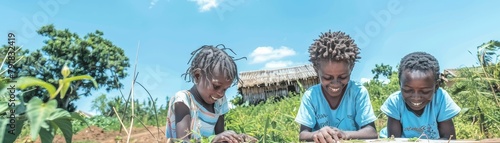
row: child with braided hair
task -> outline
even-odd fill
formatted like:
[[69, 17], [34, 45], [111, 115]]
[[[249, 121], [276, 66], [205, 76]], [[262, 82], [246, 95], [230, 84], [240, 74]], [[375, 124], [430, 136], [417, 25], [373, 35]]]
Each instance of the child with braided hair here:
[[294, 120], [301, 125], [299, 137], [300, 141], [329, 142], [338, 141], [342, 139], [370, 139], [377, 138], [377, 132], [374, 122], [376, 120], [367, 89], [361, 84], [349, 79], [356, 61], [360, 58], [359, 53], [359, 49], [352, 39], [343, 32], [333, 32], [329, 31], [319, 36], [309, 48], [310, 60], [320, 80], [320, 83], [309, 88], [303, 95], [297, 116]]
[[380, 137], [385, 138], [392, 136], [396, 137], [407, 138], [419, 137], [425, 134], [428, 139], [456, 139], [456, 135], [454, 125], [452, 119], [459, 114], [461, 110], [446, 91], [439, 87], [440, 74], [439, 72], [440, 68], [437, 59], [430, 54], [423, 52], [414, 52], [407, 55], [401, 59], [398, 74], [401, 90], [394, 93], [388, 97], [381, 107], [381, 111], [388, 116], [387, 127], [381, 130]]
[[[214, 142], [227, 142], [231, 143], [242, 142], [246, 140], [256, 141], [255, 138], [229, 130], [224, 131], [224, 115], [229, 111], [228, 102], [225, 95], [227, 89], [239, 82], [237, 67], [235, 63], [236, 59], [228, 55], [224, 50], [232, 50], [221, 45], [213, 46], [205, 45], [191, 53], [194, 57], [194, 60], [192, 56], [188, 63], [191, 62], [190, 66], [183, 75], [185, 79], [189, 77], [189, 81], [195, 82], [191, 89], [179, 91], [170, 99], [168, 111], [166, 134], [167, 138], [176, 138], [188, 141], [193, 138], [197, 140], [201, 137], [207, 137], [215, 135]], [[220, 50], [219, 46], [225, 47]]]

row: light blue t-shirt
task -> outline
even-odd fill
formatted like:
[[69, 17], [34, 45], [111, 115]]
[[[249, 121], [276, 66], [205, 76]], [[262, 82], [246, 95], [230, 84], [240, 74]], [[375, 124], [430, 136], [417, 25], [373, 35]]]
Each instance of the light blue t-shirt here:
[[320, 84], [315, 85], [309, 88], [303, 95], [297, 116], [296, 115], [295, 121], [300, 124], [308, 127], [315, 131], [327, 126], [335, 127], [344, 131], [357, 131], [362, 127], [376, 120], [367, 89], [360, 84], [353, 81], [349, 81], [345, 92], [337, 109], [336, 110], [332, 110], [321, 89], [322, 88]]
[[[440, 137], [438, 127], [438, 123], [444, 121], [448, 120], [458, 115], [461, 109], [453, 100], [446, 91], [439, 87], [432, 99], [425, 107], [424, 111], [420, 117], [410, 111], [407, 107], [400, 91], [394, 93], [388, 97], [388, 98], [381, 107], [381, 111], [388, 116], [400, 121], [402, 128], [402, 132], [401, 137], [405, 138], [420, 137], [422, 133], [425, 133], [429, 139], [439, 139]], [[389, 137], [387, 134], [387, 127], [380, 131], [380, 137], [385, 138]]]
[[198, 139], [203, 136], [204, 137], [208, 137], [215, 134], [215, 126], [218, 121], [219, 117], [229, 112], [228, 102], [225, 96], [214, 103], [214, 107], [215, 113], [211, 112], [203, 106], [196, 100], [195, 100], [193, 95], [187, 90], [183, 90], [178, 92], [170, 99], [168, 111], [167, 115], [166, 138], [181, 138], [176, 135], [176, 128], [175, 103], [183, 103], [189, 108], [191, 117], [190, 125], [190, 129], [193, 133], [192, 138]]

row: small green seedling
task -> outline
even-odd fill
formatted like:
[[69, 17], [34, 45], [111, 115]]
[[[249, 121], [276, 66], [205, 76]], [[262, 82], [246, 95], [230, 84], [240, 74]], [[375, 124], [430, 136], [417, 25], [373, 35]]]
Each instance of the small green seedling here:
[[419, 140], [419, 138], [415, 137], [411, 138], [409, 138], [408, 141], [411, 142], [418, 142]]
[[20, 89], [25, 89], [29, 87], [36, 86], [40, 86], [46, 89], [49, 93], [49, 95], [50, 99], [54, 99], [58, 94], [62, 100], [65, 96], [69, 88], [71, 88], [70, 84], [74, 81], [81, 80], [88, 80], [92, 81], [95, 87], [97, 88], [97, 82], [91, 76], [87, 75], [82, 75], [70, 77], [67, 76], [69, 76], [71, 72], [65, 63], [61, 71], [62, 76], [63, 74], [63, 79], [61, 79], [57, 82], [59, 82], [59, 86], [56, 91], [56, 89], [53, 85], [42, 80], [38, 79], [34, 77], [22, 77], [18, 79], [18, 82]]

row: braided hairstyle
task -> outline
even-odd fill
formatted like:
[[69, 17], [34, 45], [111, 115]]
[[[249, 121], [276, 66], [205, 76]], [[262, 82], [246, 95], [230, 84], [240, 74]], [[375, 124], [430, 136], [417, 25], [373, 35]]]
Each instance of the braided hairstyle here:
[[438, 84], [439, 82], [440, 84], [440, 75], [439, 71], [440, 69], [439, 64], [436, 58], [430, 54], [429, 54], [425, 52], [414, 52], [409, 54], [402, 58], [399, 68], [398, 73], [398, 78], [401, 79], [402, 75], [405, 70], [418, 71], [426, 72], [427, 71], [432, 71]]
[[[226, 47], [222, 44], [215, 46], [209, 45], [205, 45], [197, 49], [191, 53], [192, 56], [188, 62], [188, 64], [191, 63], [191, 65], [182, 76], [184, 76], [184, 79], [188, 82], [192, 81], [194, 77], [194, 71], [200, 68], [203, 75], [212, 75], [215, 70], [220, 71], [228, 80], [231, 79], [233, 80], [233, 86], [240, 81], [238, 75], [238, 71], [235, 62], [240, 59], [247, 58], [245, 57], [234, 59], [234, 57], [228, 55], [224, 50], [229, 50], [236, 55], [232, 49]], [[208, 80], [209, 76], [204, 76]], [[220, 45], [224, 48], [219, 48]], [[189, 81], [187, 79], [189, 75]]]
[[345, 61], [349, 65], [352, 71], [355, 62], [359, 59], [361, 59], [360, 55], [360, 50], [357, 45], [351, 37], [343, 32], [338, 31], [332, 33], [330, 29], [329, 32], [323, 33], [319, 37], [319, 39], [315, 39], [313, 44], [309, 48], [310, 57], [309, 61], [312, 62], [315, 68], [319, 67], [319, 62], [324, 60], [335, 61]]

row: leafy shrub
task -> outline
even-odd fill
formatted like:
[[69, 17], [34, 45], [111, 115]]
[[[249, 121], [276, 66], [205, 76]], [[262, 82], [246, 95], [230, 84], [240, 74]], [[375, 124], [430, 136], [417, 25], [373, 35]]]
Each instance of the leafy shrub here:
[[259, 142], [294, 142], [298, 141], [298, 137], [299, 125], [294, 120], [299, 108], [301, 96], [296, 94], [277, 102], [273, 100], [268, 100], [264, 103], [256, 105], [244, 106], [238, 106], [230, 111], [225, 117], [226, 121], [226, 130], [233, 130], [240, 133], [245, 133], [258, 139], [260, 139]]

